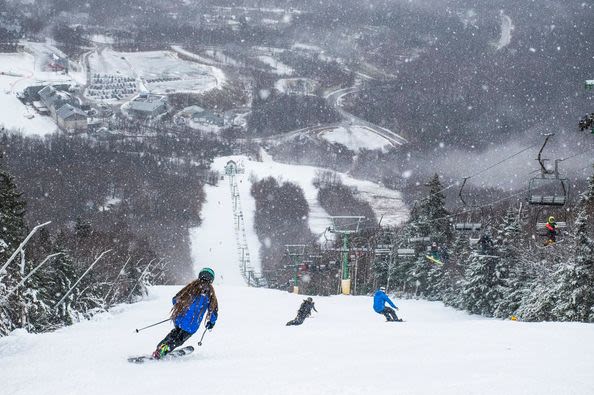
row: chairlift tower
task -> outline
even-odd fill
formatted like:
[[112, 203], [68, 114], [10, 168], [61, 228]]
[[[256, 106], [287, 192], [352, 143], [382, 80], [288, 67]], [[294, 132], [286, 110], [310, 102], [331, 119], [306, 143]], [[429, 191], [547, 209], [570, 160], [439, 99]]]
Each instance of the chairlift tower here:
[[285, 245], [286, 252], [289, 257], [291, 261], [290, 267], [294, 269], [293, 284], [293, 293], [297, 294], [299, 293], [298, 276], [299, 267], [302, 265], [302, 261], [305, 254], [306, 245], [302, 244], [298, 244], [294, 245]]
[[341, 251], [342, 259], [341, 292], [344, 295], [349, 295], [351, 292], [351, 280], [349, 270], [349, 236], [359, 232], [361, 222], [366, 218], [363, 216], [331, 216], [332, 225], [330, 229], [330, 232], [338, 234], [342, 237], [342, 247]]

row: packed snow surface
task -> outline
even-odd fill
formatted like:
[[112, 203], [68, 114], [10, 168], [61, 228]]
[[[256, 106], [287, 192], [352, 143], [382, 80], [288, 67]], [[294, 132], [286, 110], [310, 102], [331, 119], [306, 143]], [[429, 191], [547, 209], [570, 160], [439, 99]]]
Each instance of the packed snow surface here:
[[350, 127], [338, 127], [321, 133], [321, 137], [331, 142], [339, 143], [345, 146], [352, 151], [357, 152], [363, 149], [375, 150], [376, 149], [382, 150], [393, 145], [390, 141], [378, 134], [372, 131], [368, 128], [364, 126], [352, 126]]
[[132, 395], [181, 393], [188, 394], [300, 394], [457, 394], [594, 394], [594, 382], [591, 375], [594, 364], [594, 325], [574, 323], [529, 323], [483, 319], [444, 307], [441, 303], [411, 300], [395, 300], [404, 323], [388, 323], [372, 310], [372, 298], [364, 296], [313, 297], [318, 311], [301, 326], [286, 328], [285, 323], [294, 317], [303, 296], [284, 292], [226, 285], [216, 287], [220, 306], [218, 322], [212, 331], [207, 333], [201, 347], [196, 346], [203, 329], [186, 342], [197, 349], [193, 354], [178, 359], [137, 365], [126, 362], [127, 357], [150, 353], [172, 327], [166, 323], [135, 334], [134, 329], [166, 318], [178, 286], [152, 288], [146, 301], [131, 305], [119, 306], [88, 321], [47, 334], [30, 335], [20, 331], [0, 339], [0, 369], [4, 374], [1, 393], [9, 395], [106, 395]]

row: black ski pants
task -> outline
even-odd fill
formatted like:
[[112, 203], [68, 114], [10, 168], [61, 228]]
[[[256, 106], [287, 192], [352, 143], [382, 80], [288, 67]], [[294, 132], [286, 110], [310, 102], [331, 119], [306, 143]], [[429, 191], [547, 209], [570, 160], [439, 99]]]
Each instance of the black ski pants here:
[[387, 307], [387, 306], [379, 313], [384, 315], [388, 321], [397, 321], [398, 319], [395, 310], [390, 307]]
[[301, 325], [306, 317], [301, 315], [298, 315], [294, 320], [290, 321], [286, 324], [287, 326], [296, 325]]
[[192, 336], [192, 334], [181, 329], [176, 327], [158, 344], [157, 349], [161, 347], [163, 344], [167, 344], [169, 347], [169, 351], [173, 350], [181, 345]]

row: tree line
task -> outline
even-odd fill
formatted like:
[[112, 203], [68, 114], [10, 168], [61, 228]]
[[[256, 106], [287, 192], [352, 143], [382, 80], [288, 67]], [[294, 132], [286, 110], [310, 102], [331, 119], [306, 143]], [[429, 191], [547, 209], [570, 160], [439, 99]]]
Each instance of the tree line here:
[[[367, 294], [382, 285], [401, 296], [440, 301], [449, 306], [484, 316], [531, 321], [571, 321], [594, 322], [594, 175], [589, 178], [587, 186], [575, 203], [559, 211], [560, 220], [567, 220], [568, 227], [555, 244], [544, 246], [545, 236], [538, 233], [536, 222], [547, 221], [541, 210], [519, 205], [501, 202], [481, 211], [477, 208], [453, 214], [446, 208], [444, 190], [439, 178], [436, 174], [427, 184], [426, 194], [417, 200], [411, 211], [410, 221], [398, 227], [365, 227], [358, 233], [351, 236], [349, 245], [350, 271], [356, 294]], [[340, 239], [323, 247], [316, 243], [310, 243], [303, 258], [307, 263], [301, 273], [300, 287], [309, 293], [326, 295], [338, 292], [338, 280], [340, 276]], [[454, 224], [470, 220], [482, 225], [480, 231], [457, 231]], [[322, 182], [333, 183], [326, 175]], [[437, 256], [437, 261], [428, 259]]]
[[[203, 187], [206, 182], [217, 183], [219, 176], [208, 169], [214, 156], [229, 153], [229, 145], [210, 135], [192, 135], [191, 139], [168, 133], [157, 133], [140, 124], [121, 121], [116, 126], [125, 135], [145, 136], [103, 140], [54, 134], [42, 139], [6, 133], [0, 136], [0, 286], [0, 334], [4, 335], [19, 327], [34, 332], [51, 330], [108, 309], [116, 303], [133, 301], [145, 292], [147, 284], [183, 282], [193, 274], [189, 248], [189, 228], [200, 225], [200, 213], [204, 197]], [[31, 237], [23, 248], [19, 248], [31, 231]], [[34, 227], [45, 222], [52, 222], [39, 229]]]

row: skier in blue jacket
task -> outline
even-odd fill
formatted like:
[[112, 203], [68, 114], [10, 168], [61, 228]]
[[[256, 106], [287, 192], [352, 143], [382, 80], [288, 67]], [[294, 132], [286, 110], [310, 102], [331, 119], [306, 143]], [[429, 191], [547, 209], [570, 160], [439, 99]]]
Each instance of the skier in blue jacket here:
[[[381, 287], [374, 293], [374, 302], [373, 307], [376, 313], [382, 314], [386, 317], [387, 321], [403, 321], [397, 317], [394, 309], [398, 310], [398, 309], [386, 294], [385, 291], [385, 287]], [[385, 303], [388, 303], [392, 308], [385, 306]]]
[[208, 311], [207, 318], [206, 329], [211, 330], [214, 326], [218, 317], [218, 303], [212, 283], [214, 280], [214, 271], [209, 268], [203, 268], [200, 272], [197, 279], [185, 286], [172, 300], [173, 306], [171, 313], [171, 318], [175, 325], [175, 327], [158, 345], [152, 355], [156, 360], [161, 358], [182, 344], [198, 330], [204, 316]]

